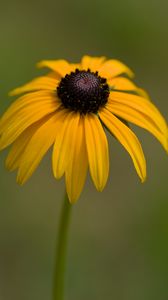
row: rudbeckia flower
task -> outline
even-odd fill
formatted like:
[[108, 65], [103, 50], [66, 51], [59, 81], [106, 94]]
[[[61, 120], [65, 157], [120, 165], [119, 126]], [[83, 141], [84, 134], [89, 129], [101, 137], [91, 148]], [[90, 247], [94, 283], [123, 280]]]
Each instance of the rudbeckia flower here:
[[84, 186], [88, 168], [89, 168], [92, 179], [98, 191], [102, 191], [106, 184], [109, 172], [109, 153], [105, 127], [116, 138], [127, 151], [142, 182], [146, 179], [146, 162], [140, 142], [126, 122], [130, 122], [146, 129], [156, 137], [168, 152], [168, 130], [166, 122], [158, 110], [149, 99], [146, 93], [132, 82], [133, 74], [129, 68], [118, 60], [111, 59], [107, 60], [103, 57], [94, 57], [84, 56], [79, 64], [73, 64], [63, 60], [45, 60], [40, 62], [37, 67], [50, 69], [49, 74], [37, 78], [23, 86], [15, 89], [9, 94], [14, 95], [24, 94], [9, 107], [0, 120], [0, 146], [1, 150], [12, 144], [6, 163], [7, 168], [12, 171], [18, 169], [17, 182], [22, 185], [29, 179], [50, 147], [53, 147], [52, 158], [53, 174], [57, 179], [65, 175], [67, 193], [71, 203], [76, 202]]

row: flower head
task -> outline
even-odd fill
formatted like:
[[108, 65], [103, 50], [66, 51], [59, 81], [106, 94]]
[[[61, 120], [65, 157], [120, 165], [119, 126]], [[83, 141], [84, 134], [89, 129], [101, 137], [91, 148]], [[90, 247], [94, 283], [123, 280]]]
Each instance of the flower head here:
[[77, 201], [85, 183], [88, 167], [94, 183], [98, 191], [102, 191], [107, 182], [109, 170], [109, 160], [108, 143], [104, 128], [106, 127], [128, 152], [131, 157], [136, 170], [142, 182], [146, 179], [146, 164], [141, 145], [137, 137], [124, 121], [130, 122], [144, 128], [153, 134], [168, 152], [168, 131], [167, 124], [158, 110], [152, 103], [145, 91], [136, 86], [131, 80], [133, 76], [132, 71], [122, 63], [116, 60], [107, 60], [103, 57], [94, 57], [84, 56], [79, 64], [71, 64], [64, 60], [45, 61], [39, 62], [38, 67], [45, 67], [50, 69], [50, 73], [45, 76], [38, 77], [27, 84], [14, 90], [9, 94], [14, 95], [24, 94], [9, 107], [0, 120], [0, 150], [12, 144], [6, 163], [7, 168], [12, 171], [18, 169], [17, 182], [23, 184], [28, 180], [37, 167], [49, 148], [53, 146], [52, 165], [55, 178], [60, 178], [65, 174], [67, 192], [71, 203]]

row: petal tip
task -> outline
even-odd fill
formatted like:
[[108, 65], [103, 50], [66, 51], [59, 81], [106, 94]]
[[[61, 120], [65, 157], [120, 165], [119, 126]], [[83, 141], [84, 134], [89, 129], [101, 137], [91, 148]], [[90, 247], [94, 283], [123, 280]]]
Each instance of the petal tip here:
[[62, 176], [64, 175], [65, 171], [60, 170], [53, 165], [53, 169], [52, 167], [53, 171], [54, 178], [58, 180], [61, 179]]
[[12, 172], [13, 171], [13, 167], [11, 163], [7, 160], [5, 162], [5, 168], [10, 172]]
[[20, 184], [18, 185], [23, 186], [24, 185], [28, 178], [25, 178], [27, 177], [23, 174], [21, 174], [21, 169], [19, 169], [18, 172], [16, 180], [17, 184]]
[[168, 138], [166, 138], [168, 137], [164, 138], [163, 142], [161, 143], [163, 147], [167, 154], [168, 152]]
[[19, 184], [21, 186], [23, 186], [25, 182], [25, 180], [20, 178], [21, 177], [17, 177], [16, 181], [18, 185]]
[[141, 183], [144, 183], [146, 180], [146, 176], [142, 177], [141, 178]]
[[71, 205], [72, 204], [73, 205], [77, 203], [75, 202], [77, 202], [79, 197], [73, 197], [69, 195], [68, 194], [68, 199]]
[[104, 185], [96, 186], [96, 188], [98, 192], [102, 192], [104, 189], [106, 184], [102, 184]]
[[8, 92], [8, 96], [11, 96], [9, 97], [16, 95], [15, 91], [17, 89], [15, 89], [13, 90], [12, 90]]
[[16, 88], [12, 90], [8, 93], [8, 96], [11, 96], [9, 97], [14, 96], [18, 96], [16, 95], [21, 94], [25, 91], [21, 89], [23, 88], [21, 87], [17, 87], [19, 88]]
[[39, 61], [41, 62], [36, 63], [36, 67], [38, 68], [42, 68], [44, 65], [43, 66], [44, 61]]

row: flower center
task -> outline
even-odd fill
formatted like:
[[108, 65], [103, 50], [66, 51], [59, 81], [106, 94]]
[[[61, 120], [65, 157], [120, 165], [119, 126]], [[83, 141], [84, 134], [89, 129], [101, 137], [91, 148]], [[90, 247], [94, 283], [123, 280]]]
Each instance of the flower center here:
[[57, 92], [58, 96], [61, 100], [65, 108], [68, 108], [74, 111], [78, 111], [84, 114], [91, 112], [96, 113], [100, 107], [104, 106], [107, 102], [109, 94], [109, 87], [105, 78], [100, 77], [97, 72], [91, 72], [89, 68], [87, 71], [81, 70], [76, 69], [75, 72], [71, 72], [71, 73], [66, 75], [60, 82], [59, 86], [57, 88]]

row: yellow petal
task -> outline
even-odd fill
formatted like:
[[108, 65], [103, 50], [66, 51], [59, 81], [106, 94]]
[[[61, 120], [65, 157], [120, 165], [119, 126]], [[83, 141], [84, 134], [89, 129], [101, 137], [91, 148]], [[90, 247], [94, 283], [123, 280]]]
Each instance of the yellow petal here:
[[0, 148], [1, 150], [8, 146], [9, 145], [14, 141], [15, 141], [20, 134], [28, 127], [39, 120], [45, 117], [54, 112], [59, 108], [61, 104], [60, 103], [55, 101], [55, 103], [54, 103], [52, 98], [42, 102], [45, 102], [40, 104], [38, 102], [30, 105], [29, 106], [24, 108], [19, 111], [14, 115], [13, 115], [11, 119], [7, 119], [5, 123], [3, 124], [2, 133], [0, 140]]
[[42, 68], [46, 67], [47, 68], [48, 68], [54, 71], [59, 75], [62, 77], [66, 76], [65, 75], [70, 73], [71, 71], [71, 67], [69, 63], [65, 60], [46, 60], [39, 62], [37, 65], [37, 67]]
[[111, 104], [107, 104], [106, 108], [114, 114], [120, 117], [129, 122], [131, 122], [147, 130], [155, 136], [160, 142], [167, 151], [168, 151], [168, 142], [167, 137], [158, 130], [158, 128], [153, 121], [153, 120], [150, 115], [147, 115], [132, 108], [131, 107], [124, 104], [116, 103], [109, 103]]
[[[61, 80], [62, 75], [55, 72], [56, 71], [52, 71], [48, 73], [47, 76], [51, 78], [53, 78], [59, 81]], [[81, 69], [81, 64], [77, 63], [69, 63], [70, 68], [69, 69], [69, 73], [72, 72], [73, 72], [77, 69]]]
[[141, 88], [140, 88], [133, 83], [132, 81], [127, 78], [123, 77], [115, 77], [113, 78], [108, 80], [108, 83], [112, 89], [117, 90], [125, 91], [129, 91], [136, 92], [136, 94], [145, 98], [149, 100], [150, 100], [150, 98], [147, 92]]
[[117, 76], [123, 73], [128, 75], [128, 76], [132, 78], [134, 76], [132, 71], [125, 65], [119, 61], [118, 60], [110, 59], [112, 60], [107, 60], [102, 66], [99, 70], [99, 72], [100, 76], [104, 77], [108, 79], [112, 78], [113, 77]]
[[81, 69], [81, 64], [77, 63], [70, 63], [71, 71], [72, 72], [76, 70], [77, 69]]
[[74, 137], [73, 142], [71, 145], [72, 148], [71, 155], [69, 158], [69, 162], [66, 169], [65, 173], [66, 177], [66, 184], [68, 197], [71, 203], [75, 203], [78, 199], [82, 191], [85, 181], [87, 172], [88, 164], [88, 160], [87, 156], [85, 140], [84, 125], [84, 117], [81, 116], [79, 122], [77, 131], [75, 136]]
[[137, 86], [130, 80], [126, 78], [122, 77], [116, 77], [108, 80], [108, 84], [114, 89], [119, 90], [123, 90], [128, 91], [126, 90], [131, 90], [133, 91], [137, 89]]
[[69, 162], [69, 159], [71, 156], [73, 142], [77, 133], [79, 118], [80, 118], [80, 114], [75, 112], [76, 113], [67, 111], [66, 117], [63, 123], [54, 145], [52, 160], [53, 167], [53, 171], [54, 175], [57, 179], [61, 177], [64, 173], [67, 166]]
[[42, 104], [48, 102], [48, 101], [51, 102], [57, 106], [58, 101], [59, 102], [55, 94], [55, 92], [45, 91], [39, 91], [35, 92], [24, 95], [16, 100], [14, 103], [12, 103], [5, 113], [3, 115], [0, 120], [0, 135], [6, 129], [6, 125], [8, 128], [8, 121], [9, 123], [10, 119], [14, 119], [16, 118], [16, 114], [21, 112], [24, 109], [29, 108], [32, 104], [34, 105], [38, 104], [40, 109]]
[[139, 142], [139, 141], [133, 132], [116, 117], [106, 109], [102, 109], [102, 110], [99, 114], [101, 119], [105, 125], [109, 130], [119, 141], [129, 153], [133, 161], [136, 170], [138, 174], [142, 181], [142, 182], [145, 180], [146, 176], [146, 164], [145, 159], [142, 148]]
[[45, 121], [39, 121], [27, 128], [16, 140], [13, 144], [7, 157], [6, 162], [6, 166], [8, 170], [13, 171], [18, 168], [24, 152], [28, 143], [36, 131]]
[[57, 73], [53, 71], [49, 71], [51, 72], [47, 73], [47, 77], [49, 77], [55, 79], [59, 81], [61, 80], [61, 75], [60, 75]]
[[94, 72], [99, 70], [99, 69], [102, 65], [105, 59], [105, 57], [91, 57], [86, 55], [85, 57], [84, 55], [81, 61], [81, 68], [85, 70], [89, 69]]
[[126, 105], [131, 108], [142, 113], [148, 117], [155, 125], [158, 129], [163, 135], [167, 136], [167, 125], [164, 119], [157, 108], [152, 103], [152, 102], [145, 98], [139, 96], [126, 93], [115, 92], [111, 92], [110, 94], [110, 98], [111, 102], [110, 101], [108, 102], [112, 104], [114, 103], [118, 103]]
[[85, 134], [88, 157], [90, 172], [94, 183], [98, 191], [102, 191], [107, 181], [109, 170], [109, 161], [108, 144], [106, 136], [103, 128], [96, 114], [87, 114], [85, 117]]
[[15, 89], [8, 94], [11, 96], [12, 96], [20, 94], [27, 92], [38, 90], [47, 90], [56, 91], [56, 88], [59, 82], [58, 80], [50, 77], [44, 76], [40, 77], [39, 77], [24, 85]]
[[64, 115], [64, 111], [59, 111], [41, 126], [40, 127], [35, 133], [30, 140], [22, 156], [19, 166], [17, 181], [19, 184], [23, 184], [28, 180], [39, 164], [45, 154], [52, 145], [54, 143], [55, 139], [60, 127], [60, 120], [63, 113]]

